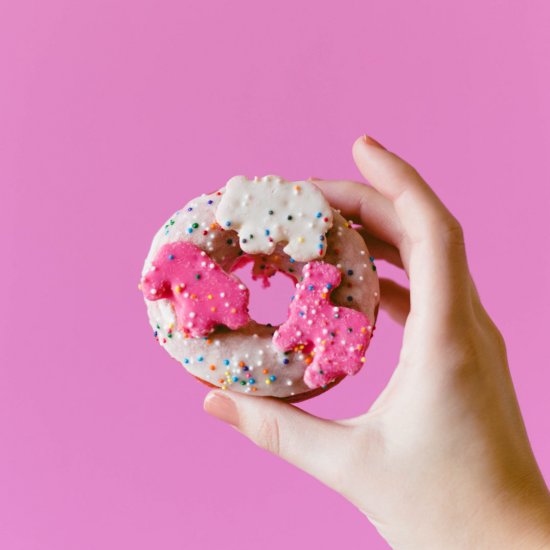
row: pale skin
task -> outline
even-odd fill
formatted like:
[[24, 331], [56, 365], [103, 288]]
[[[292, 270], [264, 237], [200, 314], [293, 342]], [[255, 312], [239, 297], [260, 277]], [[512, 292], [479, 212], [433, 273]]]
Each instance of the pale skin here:
[[505, 340], [483, 307], [469, 271], [461, 226], [414, 168], [369, 137], [363, 136], [353, 145], [353, 156], [359, 170], [371, 185], [345, 181], [331, 182], [314, 179], [334, 208], [363, 226], [365, 238], [372, 254], [406, 270], [410, 291], [389, 280], [381, 280], [382, 307], [397, 321], [405, 325], [400, 359], [388, 384], [367, 412], [357, 418], [335, 421], [317, 418], [296, 407], [271, 398], [257, 398], [218, 390], [208, 393], [204, 410], [230, 424], [260, 446], [301, 468], [346, 497], [366, 515], [393, 549], [550, 549], [550, 495], [531, 449], [508, 368]]

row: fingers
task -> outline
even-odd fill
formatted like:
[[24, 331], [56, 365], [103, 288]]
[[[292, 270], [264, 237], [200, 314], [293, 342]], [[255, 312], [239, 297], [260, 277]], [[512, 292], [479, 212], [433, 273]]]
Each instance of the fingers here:
[[232, 425], [239, 431], [259, 446], [297, 466], [336, 490], [340, 490], [341, 476], [334, 466], [341, 461], [340, 450], [346, 448], [346, 441], [350, 428], [331, 421], [318, 418], [307, 413], [298, 408], [273, 398], [253, 397], [226, 391], [216, 390], [208, 394], [203, 405], [206, 412]]
[[340, 211], [344, 217], [361, 225], [372, 235], [397, 247], [402, 237], [402, 231], [398, 218], [390, 201], [367, 184], [350, 181], [333, 181], [313, 179], [313, 183], [319, 187], [332, 206]]
[[435, 323], [439, 322], [438, 314], [447, 314], [452, 310], [470, 304], [464, 297], [469, 291], [469, 278], [462, 232], [458, 223], [427, 184], [410, 165], [369, 138], [359, 138], [353, 146], [353, 156], [359, 169], [377, 191], [391, 203], [403, 231], [403, 241], [398, 245], [411, 281], [411, 307], [426, 318], [430, 317]]
[[[453, 217], [433, 191], [414, 168], [396, 155], [386, 150], [379, 144], [367, 136], [359, 139], [354, 143], [352, 153], [357, 166], [362, 174], [382, 196], [386, 198], [393, 206], [406, 234], [415, 241], [430, 236], [433, 224], [448, 222]], [[418, 218], [419, 213], [423, 215], [422, 219]]]
[[337, 181], [323, 180], [316, 178], [309, 179], [320, 188], [333, 207], [339, 210], [345, 218], [362, 226], [358, 230], [367, 244], [369, 250], [375, 258], [383, 259], [399, 267], [404, 267], [397, 246], [402, 237], [402, 231], [396, 214], [390, 202], [370, 186], [357, 182], [342, 180]]
[[393, 319], [400, 324], [404, 326], [410, 311], [410, 297], [409, 290], [389, 279], [383, 278], [379, 279], [380, 286], [381, 306], [390, 316]]
[[395, 266], [403, 269], [403, 263], [398, 249], [394, 246], [371, 235], [364, 228], [359, 228], [358, 231], [361, 235], [366, 243], [370, 254], [376, 259], [382, 259]]

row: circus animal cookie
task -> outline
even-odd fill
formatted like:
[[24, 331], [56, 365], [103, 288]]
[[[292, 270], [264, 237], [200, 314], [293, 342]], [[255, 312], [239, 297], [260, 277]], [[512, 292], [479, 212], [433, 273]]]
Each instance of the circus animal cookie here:
[[305, 370], [304, 379], [309, 388], [322, 387], [344, 375], [354, 374], [361, 368], [371, 334], [367, 327], [371, 324], [364, 314], [349, 308], [336, 306], [330, 303], [329, 297], [332, 290], [340, 284], [341, 276], [339, 269], [332, 265], [321, 262], [310, 262], [303, 269], [304, 281], [297, 285], [297, 291], [290, 305], [288, 320], [280, 326], [274, 335], [274, 344], [285, 352], [300, 346], [310, 352], [311, 362]]
[[[308, 182], [291, 184], [280, 178], [270, 177], [247, 180], [240, 198], [234, 195], [234, 183], [213, 193], [195, 198], [171, 216], [155, 235], [142, 271], [141, 285], [154, 338], [171, 356], [196, 378], [212, 386], [257, 396], [270, 396], [292, 401], [307, 399], [332, 387], [348, 374], [356, 372], [362, 363], [361, 359], [374, 330], [379, 301], [378, 279], [375, 266], [362, 237], [338, 212], [330, 209], [319, 191], [310, 190]], [[247, 308], [248, 291], [238, 278], [236, 271], [252, 267], [252, 276], [269, 285], [270, 278], [277, 273], [285, 274], [297, 285], [287, 321], [280, 328], [250, 320]], [[276, 218], [285, 222], [296, 222], [301, 232], [284, 229], [280, 220], [267, 226], [268, 220]], [[230, 189], [236, 211], [223, 213]], [[303, 255], [284, 251], [291, 243], [298, 248], [303, 246]], [[254, 242], [261, 241], [259, 250], [246, 248], [251, 234]], [[260, 211], [267, 203], [267, 211], [260, 216]], [[248, 237], [241, 231], [245, 224]], [[272, 197], [266, 204], [263, 196]], [[331, 312], [340, 316], [330, 318]]]
[[271, 254], [275, 251], [277, 244], [283, 242], [288, 243], [282, 251], [297, 261], [306, 261], [322, 258], [326, 252], [326, 234], [333, 222], [332, 210], [320, 190], [310, 182], [289, 182], [274, 175], [250, 180], [243, 176], [235, 176], [228, 181], [225, 192], [216, 211], [216, 220], [223, 228], [232, 228], [238, 232], [241, 249], [248, 254]]
[[239, 329], [250, 321], [248, 311], [249, 291], [234, 275], [228, 274], [201, 249], [186, 241], [166, 244], [160, 249], [149, 272], [143, 278], [141, 287], [147, 300], [170, 299], [174, 308], [178, 329], [185, 334], [195, 338], [207, 336], [217, 325], [224, 325], [231, 329]]

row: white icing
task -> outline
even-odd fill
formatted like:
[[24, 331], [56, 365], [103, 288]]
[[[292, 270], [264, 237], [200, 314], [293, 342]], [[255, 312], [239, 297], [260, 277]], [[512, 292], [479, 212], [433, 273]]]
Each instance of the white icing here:
[[288, 243], [283, 250], [293, 259], [304, 262], [323, 258], [326, 252], [326, 233], [333, 225], [333, 215], [329, 204], [316, 186], [307, 181], [290, 182], [276, 176], [267, 176], [250, 180], [243, 176], [235, 176], [228, 181], [224, 193], [216, 211], [216, 219], [222, 228], [238, 231], [241, 249], [250, 254], [273, 254], [278, 243]]
[[176, 323], [176, 318], [174, 310], [172, 305], [170, 301], [166, 299], [162, 299], [157, 301], [159, 311], [163, 324], [169, 327], [175, 327]]

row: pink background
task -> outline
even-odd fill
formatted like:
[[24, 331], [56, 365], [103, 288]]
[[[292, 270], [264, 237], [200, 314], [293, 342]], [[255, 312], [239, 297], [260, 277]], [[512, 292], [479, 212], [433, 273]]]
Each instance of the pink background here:
[[[287, 177], [358, 178], [349, 150], [354, 138], [367, 131], [414, 163], [465, 225], [471, 266], [486, 305], [507, 338], [511, 368], [532, 443], [546, 477], [550, 480], [548, 313], [550, 306], [550, 257], [548, 249], [550, 190], [550, 3], [545, 0], [298, 2], [142, 0], [1, 0], [0, 5], [0, 216], [2, 309], [0, 343], [0, 547], [9, 550], [173, 549], [388, 548], [361, 514], [339, 496], [288, 465], [262, 451], [201, 411], [205, 389], [155, 345], [136, 284], [153, 233], [175, 209], [197, 194], [220, 187], [230, 175], [279, 173]], [[382, 314], [365, 370], [305, 408], [333, 418], [364, 412], [387, 381], [398, 356], [401, 330]], [[264, 315], [281, 316], [275, 291], [259, 298]]]

